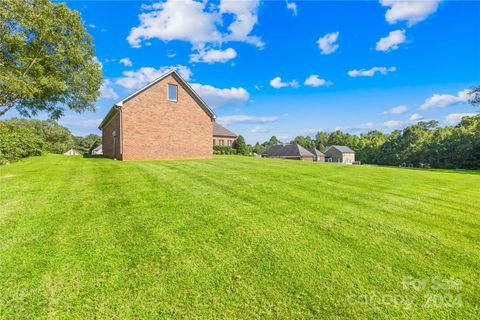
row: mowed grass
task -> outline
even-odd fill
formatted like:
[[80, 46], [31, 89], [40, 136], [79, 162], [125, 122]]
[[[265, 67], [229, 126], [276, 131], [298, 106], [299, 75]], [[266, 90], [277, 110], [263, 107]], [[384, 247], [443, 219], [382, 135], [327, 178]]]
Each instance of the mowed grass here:
[[350, 166], [230, 156], [222, 156], [207, 160], [129, 162], [50, 155], [0, 167], [0, 318], [114, 318], [118, 319], [141, 318], [256, 318], [373, 319], [396, 318], [474, 319], [478, 317], [480, 297], [480, 175], [474, 172], [418, 170], [368, 166]]

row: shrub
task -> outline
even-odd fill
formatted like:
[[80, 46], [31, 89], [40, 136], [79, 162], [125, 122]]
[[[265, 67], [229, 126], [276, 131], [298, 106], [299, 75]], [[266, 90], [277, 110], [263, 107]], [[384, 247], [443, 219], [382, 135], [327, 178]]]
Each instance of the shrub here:
[[224, 154], [226, 155], [231, 154], [236, 154], [236, 150], [233, 148], [229, 146], [224, 146], [217, 145], [213, 146], [213, 153], [216, 154]]
[[37, 156], [41, 155], [44, 149], [45, 145], [44, 139], [37, 135], [35, 131], [31, 128], [4, 121], [0, 121], [0, 164], [4, 164], [23, 158], [31, 156]]

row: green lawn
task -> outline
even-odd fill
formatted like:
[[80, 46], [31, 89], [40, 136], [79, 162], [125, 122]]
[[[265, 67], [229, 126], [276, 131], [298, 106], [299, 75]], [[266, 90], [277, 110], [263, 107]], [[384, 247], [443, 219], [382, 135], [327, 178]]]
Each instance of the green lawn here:
[[207, 160], [129, 162], [50, 155], [0, 167], [0, 318], [120, 318], [268, 318], [281, 319], [304, 318], [326, 319], [337, 318], [400, 318], [473, 319], [478, 316], [480, 299], [480, 174], [473, 172], [433, 171], [367, 166], [352, 166], [230, 156], [222, 156]]

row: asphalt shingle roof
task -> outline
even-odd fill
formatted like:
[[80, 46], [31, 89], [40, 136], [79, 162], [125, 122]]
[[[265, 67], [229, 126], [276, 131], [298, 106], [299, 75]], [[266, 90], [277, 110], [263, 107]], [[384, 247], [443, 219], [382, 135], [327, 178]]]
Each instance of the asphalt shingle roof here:
[[325, 156], [325, 154], [316, 149], [308, 149], [308, 151], [318, 157]]
[[333, 145], [329, 147], [329, 148], [333, 147], [339, 151], [343, 153], [354, 153], [354, 151], [348, 147], [347, 146]]
[[215, 122], [213, 122], [213, 136], [220, 136], [233, 137], [237, 137], [237, 135], [231, 131], [226, 128]]
[[269, 148], [266, 152], [267, 157], [313, 157], [314, 155], [310, 152], [304, 148], [299, 145], [293, 144], [288, 144], [284, 145], [278, 144], [280, 145], [275, 145]]

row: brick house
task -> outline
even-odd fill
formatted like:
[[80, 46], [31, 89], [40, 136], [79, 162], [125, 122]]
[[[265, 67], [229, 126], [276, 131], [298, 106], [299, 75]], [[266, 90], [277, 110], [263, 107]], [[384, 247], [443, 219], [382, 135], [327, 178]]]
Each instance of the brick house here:
[[102, 131], [102, 138], [103, 154], [116, 159], [129, 160], [178, 159], [191, 158], [208, 158], [212, 156], [212, 146], [213, 126], [216, 117], [214, 113], [185, 80], [176, 71], [172, 70], [120, 101], [113, 105], [99, 126]]
[[324, 154], [318, 150], [314, 148], [312, 149], [308, 149], [308, 151], [314, 155], [314, 161], [319, 162], [325, 162], [325, 154]]
[[348, 164], [352, 164], [355, 160], [355, 152], [351, 149], [349, 147], [345, 146], [332, 145], [327, 148], [324, 152], [327, 161], [332, 162]]
[[226, 128], [215, 122], [213, 122], [213, 145], [229, 146], [233, 147], [235, 143], [237, 138], [237, 135], [231, 131]]

